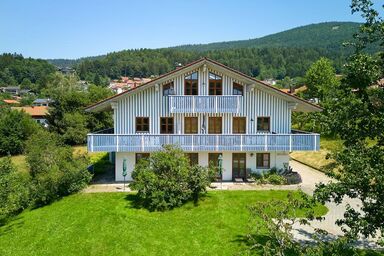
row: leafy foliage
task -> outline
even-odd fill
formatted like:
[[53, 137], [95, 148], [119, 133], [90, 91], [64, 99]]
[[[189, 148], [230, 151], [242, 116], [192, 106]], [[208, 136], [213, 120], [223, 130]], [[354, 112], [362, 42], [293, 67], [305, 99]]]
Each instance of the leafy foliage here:
[[8, 109], [0, 109], [0, 155], [4, 155], [9, 154], [13, 155], [22, 153], [25, 145], [25, 141], [35, 132], [40, 128], [32, 118], [28, 115], [26, 113]]
[[344, 142], [344, 148], [330, 156], [335, 160], [338, 173], [329, 172], [330, 175], [339, 179], [338, 183], [322, 184], [318, 185], [315, 195], [321, 202], [332, 201], [340, 203], [344, 195], [361, 200], [361, 212], [349, 205], [342, 220], [338, 220], [338, 224], [342, 225], [348, 236], [354, 238], [361, 234], [365, 236], [383, 236], [384, 232], [384, 189], [382, 185], [384, 180], [384, 156], [383, 152], [384, 142], [384, 91], [374, 86], [379, 78], [384, 75], [384, 52], [381, 47], [381, 52], [377, 55], [370, 55], [362, 51], [374, 43], [384, 47], [384, 22], [370, 0], [352, 0], [352, 12], [361, 12], [366, 21], [359, 33], [355, 37], [354, 48], [355, 52], [349, 59], [346, 69], [347, 75], [340, 85], [341, 89], [334, 92], [334, 100], [329, 103], [329, 117], [334, 119], [332, 128]]
[[132, 174], [133, 181], [130, 186], [133, 189], [138, 191], [137, 195], [142, 201], [145, 207], [151, 210], [157, 210], [161, 211], [171, 209], [179, 206], [192, 199], [196, 204], [201, 193], [206, 191], [206, 187], [210, 184], [208, 169], [196, 165], [190, 166], [189, 161], [186, 157], [183, 151], [170, 145], [166, 145], [163, 150], [153, 153], [148, 160], [143, 160], [136, 164], [135, 168]]
[[26, 208], [29, 204], [29, 197], [30, 187], [29, 182], [27, 175], [21, 173], [17, 171], [15, 167], [12, 163], [10, 157], [0, 158], [0, 222], [5, 220], [9, 217], [21, 211]]
[[91, 179], [91, 174], [87, 171], [88, 160], [84, 155], [74, 156], [72, 148], [63, 145], [58, 136], [45, 130], [41, 130], [33, 135], [28, 141], [26, 151], [27, 155], [26, 159], [30, 167], [30, 171], [34, 185], [33, 193], [32, 197], [37, 205], [42, 205], [47, 204], [62, 197], [79, 191], [88, 185]]

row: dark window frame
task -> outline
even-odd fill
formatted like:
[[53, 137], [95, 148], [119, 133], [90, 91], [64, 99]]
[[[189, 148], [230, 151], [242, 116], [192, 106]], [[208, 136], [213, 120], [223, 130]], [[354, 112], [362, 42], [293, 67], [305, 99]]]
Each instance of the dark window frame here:
[[[198, 72], [194, 72], [184, 78], [184, 95], [198, 95]], [[193, 78], [195, 73], [196, 73], [196, 78]]]
[[[174, 118], [172, 117], [160, 117], [160, 134], [174, 134]], [[164, 131], [163, 129], [164, 127]]]
[[[270, 153], [256, 153], [256, 168], [259, 169], [269, 169], [270, 167], [271, 162], [271, 158]], [[265, 165], [265, 160], [269, 164]], [[265, 156], [269, 156], [267, 158], [267, 161], [265, 158]]]
[[232, 126], [232, 133], [235, 134], [246, 134], [246, 130], [247, 124], [246, 117], [233, 117]]
[[[184, 134], [198, 134], [198, 117], [184, 117]], [[196, 129], [195, 131], [193, 125], [196, 124]], [[195, 120], [195, 122], [193, 121], [186, 121], [189, 120]]]
[[[209, 85], [208, 92], [209, 90], [209, 95], [223, 95], [223, 88], [222, 77], [214, 73], [210, 72], [209, 75]], [[211, 75], [215, 77], [211, 79]]]
[[[136, 117], [135, 122], [136, 133], [146, 133], [150, 132], [150, 118], [148, 117]], [[145, 130], [146, 126], [149, 129]], [[147, 124], [146, 125], [145, 120], [147, 120]]]
[[167, 83], [163, 85], [162, 86], [162, 90], [163, 96], [166, 96], [173, 95], [174, 86], [174, 82], [173, 81], [168, 83]]
[[135, 164], [136, 164], [142, 159], [148, 158], [150, 155], [150, 153], [136, 153], [135, 156]]
[[[269, 132], [271, 131], [270, 118], [269, 116], [261, 116], [257, 117], [257, 131], [264, 132]], [[267, 123], [268, 129], [265, 129], [266, 120], [268, 121]]]
[[[244, 86], [240, 84], [236, 83], [233, 83], [233, 95], [237, 95], [242, 96], [244, 95]], [[239, 93], [240, 92], [242, 93]]]
[[[208, 134], [222, 134], [223, 130], [223, 121], [222, 117], [218, 117], [214, 116], [215, 117], [208, 117]], [[214, 122], [211, 122], [211, 120], [214, 120]], [[219, 122], [215, 120], [220, 120]], [[220, 127], [220, 129], [217, 128]]]

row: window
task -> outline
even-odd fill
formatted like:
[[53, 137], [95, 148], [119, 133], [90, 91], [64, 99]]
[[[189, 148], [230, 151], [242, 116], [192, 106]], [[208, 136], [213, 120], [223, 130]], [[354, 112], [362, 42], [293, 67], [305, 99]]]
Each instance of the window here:
[[174, 94], [173, 83], [174, 82], [169, 82], [171, 83], [164, 84], [163, 87], [163, 96], [173, 95]]
[[222, 95], [222, 77], [212, 73], [209, 73], [209, 95]]
[[150, 155], [149, 153], [136, 153], [136, 157], [135, 158], [136, 164], [139, 163], [140, 160], [143, 159], [148, 159]]
[[270, 131], [270, 117], [258, 117], [257, 120], [257, 131], [261, 131], [268, 132]]
[[209, 126], [208, 133], [211, 134], [221, 134], [222, 132], [222, 117], [209, 117]]
[[246, 132], [246, 117], [233, 117], [233, 129], [232, 133], [237, 134], [245, 134]]
[[184, 120], [184, 133], [187, 134], [197, 134], [198, 132], [198, 117], [185, 117]]
[[266, 169], [270, 168], [270, 153], [257, 153], [256, 156], [256, 167], [259, 168], [266, 168]]
[[216, 178], [217, 180], [221, 180], [222, 178], [219, 171], [218, 166], [219, 168], [219, 158], [220, 154], [222, 157], [222, 153], [208, 153], [208, 159], [209, 165], [210, 167], [215, 169], [216, 171]]
[[191, 74], [190, 75], [185, 77], [184, 88], [184, 94], [187, 95], [198, 95], [198, 74], [199, 73], [195, 72]]
[[189, 160], [191, 166], [198, 165], [198, 153], [186, 153], [186, 155]]
[[239, 95], [243, 96], [244, 89], [242, 85], [235, 83], [233, 83], [233, 95]]
[[174, 124], [173, 117], [161, 117], [160, 120], [160, 133], [163, 134], [173, 134], [174, 132]]
[[149, 132], [149, 117], [136, 117], [136, 132]]

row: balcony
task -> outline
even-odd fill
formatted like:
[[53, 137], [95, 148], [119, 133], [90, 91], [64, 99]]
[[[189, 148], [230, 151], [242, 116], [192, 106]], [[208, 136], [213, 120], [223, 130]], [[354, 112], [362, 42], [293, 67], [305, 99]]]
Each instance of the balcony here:
[[239, 113], [242, 105], [242, 96], [236, 95], [213, 96], [203, 95], [190, 96], [188, 95], [172, 95], [168, 96], [169, 102], [169, 109], [170, 113]]
[[160, 150], [163, 145], [170, 144], [178, 145], [182, 149], [186, 151], [207, 151], [211, 152], [234, 151], [315, 151], [319, 150], [320, 134], [304, 133], [280, 134], [269, 134], [237, 135], [227, 134], [213, 135], [209, 134], [183, 135], [173, 134], [169, 135], [137, 134], [128, 135], [124, 134], [102, 134], [96, 133], [94, 134], [88, 134], [88, 152], [97, 152], [101, 151], [108, 152], [148, 152]]

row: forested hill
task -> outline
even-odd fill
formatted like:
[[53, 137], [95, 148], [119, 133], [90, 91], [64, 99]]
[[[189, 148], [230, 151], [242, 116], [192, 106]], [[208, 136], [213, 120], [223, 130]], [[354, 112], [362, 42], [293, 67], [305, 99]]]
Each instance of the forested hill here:
[[299, 27], [259, 38], [246, 40], [233, 41], [212, 43], [206, 44], [186, 45], [171, 47], [183, 50], [204, 51], [226, 49], [243, 48], [258, 47], [256, 48], [275, 47], [284, 47], [307, 48], [322, 48], [334, 50], [340, 49], [343, 43], [352, 39], [353, 34], [357, 32], [359, 27], [360, 23], [350, 22], [324, 22], [326, 23], [313, 24]]

